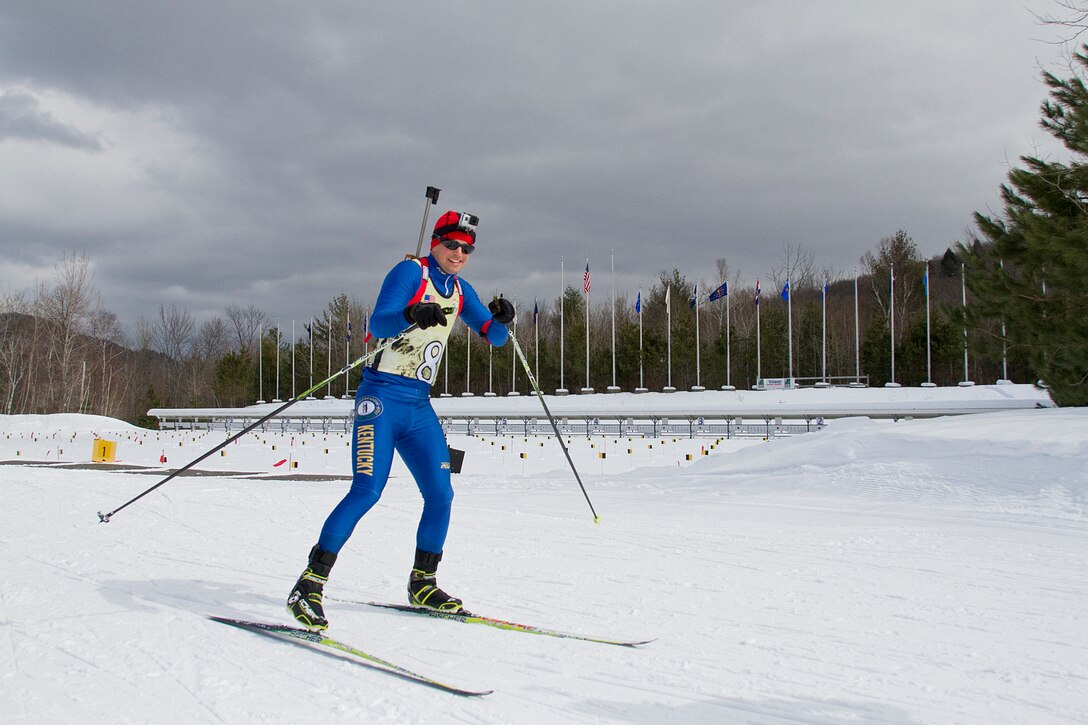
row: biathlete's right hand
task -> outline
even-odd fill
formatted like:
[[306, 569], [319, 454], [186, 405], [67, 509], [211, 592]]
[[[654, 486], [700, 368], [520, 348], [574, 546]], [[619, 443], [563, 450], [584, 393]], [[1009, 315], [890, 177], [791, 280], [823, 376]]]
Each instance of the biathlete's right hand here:
[[424, 330], [437, 325], [441, 325], [445, 326], [447, 322], [446, 316], [439, 304], [432, 302], [423, 302], [413, 304], [404, 309], [404, 315], [408, 322], [417, 324], [420, 329]]

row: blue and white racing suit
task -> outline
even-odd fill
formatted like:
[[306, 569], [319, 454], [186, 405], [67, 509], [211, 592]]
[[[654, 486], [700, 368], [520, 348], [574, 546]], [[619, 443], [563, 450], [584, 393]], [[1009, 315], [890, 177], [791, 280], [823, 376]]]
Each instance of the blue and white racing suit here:
[[383, 352], [377, 362], [365, 369], [356, 395], [352, 448], [353, 479], [349, 491], [326, 519], [317, 544], [322, 550], [338, 553], [362, 518], [381, 497], [389, 475], [394, 451], [398, 452], [412, 474], [423, 497], [423, 510], [417, 531], [417, 549], [441, 554], [447, 534], [453, 497], [446, 440], [430, 401], [430, 392], [454, 322], [458, 317], [495, 347], [504, 345], [508, 337], [507, 327], [495, 321], [470, 284], [456, 276], [445, 273], [432, 255], [423, 260], [408, 259], [399, 263], [386, 275], [370, 321], [370, 331], [377, 338], [395, 337], [409, 327], [403, 310], [414, 302], [435, 302], [443, 306], [448, 323], [423, 330], [415, 328]]

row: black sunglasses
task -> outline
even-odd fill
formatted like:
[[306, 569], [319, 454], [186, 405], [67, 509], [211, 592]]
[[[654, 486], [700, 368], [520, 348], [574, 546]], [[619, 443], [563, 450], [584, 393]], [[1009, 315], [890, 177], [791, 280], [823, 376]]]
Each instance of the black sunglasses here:
[[444, 239], [439, 243], [446, 248], [452, 251], [459, 249], [466, 255], [471, 255], [475, 249], [473, 244], [463, 243], [450, 239]]

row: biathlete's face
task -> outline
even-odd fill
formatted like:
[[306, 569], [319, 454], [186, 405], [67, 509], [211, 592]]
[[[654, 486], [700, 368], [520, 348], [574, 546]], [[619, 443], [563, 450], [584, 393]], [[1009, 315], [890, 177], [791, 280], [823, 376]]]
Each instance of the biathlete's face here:
[[431, 252], [441, 267], [447, 274], [456, 275], [462, 270], [468, 259], [468, 255], [460, 244], [453, 249], [449, 249], [442, 243], [436, 245], [432, 248]]

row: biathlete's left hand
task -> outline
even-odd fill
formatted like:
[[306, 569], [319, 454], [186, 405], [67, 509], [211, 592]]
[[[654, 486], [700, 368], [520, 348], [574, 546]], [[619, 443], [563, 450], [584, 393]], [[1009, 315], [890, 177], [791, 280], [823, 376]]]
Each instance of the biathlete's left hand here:
[[508, 300], [502, 297], [498, 297], [489, 302], [488, 309], [492, 314], [494, 320], [504, 325], [510, 323], [515, 317], [515, 309], [512, 303]]

